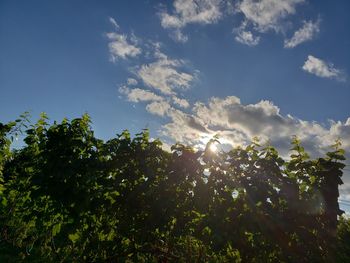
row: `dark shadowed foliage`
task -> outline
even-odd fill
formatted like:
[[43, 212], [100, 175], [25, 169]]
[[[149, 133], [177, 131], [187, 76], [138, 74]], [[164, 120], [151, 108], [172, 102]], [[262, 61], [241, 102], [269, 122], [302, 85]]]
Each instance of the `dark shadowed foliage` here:
[[[350, 232], [349, 221], [342, 217], [338, 202], [338, 187], [341, 183], [344, 155], [338, 141], [333, 146], [333, 151], [318, 159], [310, 159], [297, 138], [292, 139], [292, 153], [288, 161], [282, 159], [273, 147], [260, 145], [256, 140], [246, 147], [238, 147], [228, 152], [213, 153], [209, 148], [211, 140], [204, 151], [196, 151], [190, 147], [180, 144], [173, 145], [171, 153], [164, 151], [159, 140], [150, 141], [147, 129], [132, 139], [127, 130], [106, 142], [95, 137], [90, 125], [90, 118], [86, 115], [71, 121], [65, 119], [60, 123], [49, 124], [45, 115], [34, 125], [30, 125], [25, 114], [17, 121], [0, 125], [0, 262], [222, 262], [350, 262]], [[11, 137], [24, 130], [25, 147], [11, 150]]]

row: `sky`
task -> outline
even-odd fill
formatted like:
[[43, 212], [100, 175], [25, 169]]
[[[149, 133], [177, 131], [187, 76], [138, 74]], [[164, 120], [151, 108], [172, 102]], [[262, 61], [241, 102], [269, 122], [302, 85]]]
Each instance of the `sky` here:
[[[158, 1], [154, 0], [96, 1], [88, 0], [34, 1], [0, 0], [0, 121], [5, 122], [15, 119], [25, 111], [29, 111], [34, 121], [41, 112], [46, 112], [51, 120], [72, 119], [89, 112], [97, 137], [107, 140], [127, 128], [134, 134], [148, 127], [153, 138], [162, 138], [166, 147], [177, 141], [201, 148], [213, 135], [218, 135], [224, 147], [246, 144], [256, 135], [263, 141], [269, 140], [283, 156], [287, 156], [292, 135], [297, 135], [310, 153], [315, 157], [322, 155], [337, 138], [341, 139], [348, 158], [343, 179], [345, 183], [341, 188], [341, 200], [350, 201], [350, 22], [350, 2], [346, 0], [260, 0], [188, 0]], [[350, 207], [343, 203], [341, 208], [350, 211]]]

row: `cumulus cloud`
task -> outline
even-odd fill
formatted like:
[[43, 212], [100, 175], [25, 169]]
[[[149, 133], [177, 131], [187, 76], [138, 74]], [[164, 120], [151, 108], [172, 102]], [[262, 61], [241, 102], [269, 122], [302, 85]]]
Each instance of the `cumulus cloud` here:
[[185, 27], [189, 24], [210, 24], [215, 23], [222, 18], [222, 14], [221, 7], [224, 1], [222, 0], [199, 0], [195, 1], [191, 0], [175, 0], [173, 3], [173, 12], [169, 13], [165, 10], [159, 13], [161, 24], [163, 28], [172, 30], [171, 36], [176, 40], [180, 42], [186, 42], [188, 38], [182, 33], [181, 29]]
[[319, 33], [320, 29], [320, 20], [319, 18], [316, 22], [310, 21], [304, 21], [302, 27], [296, 31], [292, 37], [293, 38], [288, 39], [284, 41], [284, 47], [287, 48], [293, 48], [300, 44], [311, 40]]
[[133, 35], [130, 37], [124, 34], [118, 33], [120, 27], [117, 23], [113, 18], [109, 18], [110, 23], [114, 26], [116, 31], [115, 32], [111, 32], [106, 34], [107, 37], [110, 41], [108, 45], [111, 58], [112, 61], [114, 62], [119, 59], [126, 59], [131, 57], [135, 57], [141, 54], [141, 50], [142, 49], [137, 46], [137, 41]]
[[[248, 141], [255, 136], [259, 136], [264, 140], [274, 140], [275, 142], [284, 141], [288, 141], [292, 135], [297, 135], [303, 139], [307, 137], [311, 133], [318, 133], [323, 132], [320, 125], [313, 123], [303, 122], [291, 116], [282, 116], [279, 111], [279, 108], [272, 103], [273, 102], [263, 100], [255, 104], [242, 105], [238, 97], [231, 96], [223, 99], [217, 98], [211, 98], [208, 104], [201, 103], [197, 103], [193, 109], [193, 113], [206, 123], [209, 129], [213, 128], [221, 130], [233, 130], [240, 134], [242, 138], [244, 138]], [[283, 145], [279, 145], [282, 150]], [[273, 138], [269, 137], [273, 134]]]
[[225, 144], [229, 144], [233, 146], [249, 143], [252, 138], [256, 136], [260, 137], [262, 141], [270, 141], [271, 144], [278, 148], [282, 155], [287, 156], [290, 148], [290, 140], [295, 135], [299, 137], [307, 149], [314, 157], [322, 155], [337, 138], [341, 138], [345, 149], [350, 151], [350, 120], [343, 122], [331, 122], [328, 127], [316, 122], [301, 120], [295, 117], [288, 115], [285, 116], [280, 113], [280, 109], [270, 101], [263, 100], [254, 104], [242, 104], [239, 98], [232, 96], [224, 98], [211, 98], [208, 103], [198, 102], [195, 104], [190, 113], [184, 113], [179, 110], [169, 110], [168, 115], [170, 122], [163, 126], [162, 135], [167, 136], [173, 140], [195, 145], [202, 145], [217, 133]]
[[170, 119], [170, 122], [162, 126], [161, 135], [174, 141], [184, 143], [199, 148], [203, 145], [203, 140], [209, 141], [208, 134], [212, 133], [206, 128], [204, 123], [197, 117], [192, 114], [188, 114], [181, 111], [177, 109], [171, 108], [167, 115]]
[[309, 55], [302, 68], [303, 70], [307, 72], [315, 75], [319, 77], [326, 78], [335, 79], [339, 81], [345, 81], [345, 75], [343, 71], [334, 67], [333, 63], [328, 63], [322, 60], [311, 55]]
[[185, 64], [185, 62], [181, 60], [168, 58], [164, 53], [156, 52], [157, 60], [149, 64], [142, 65], [137, 71], [136, 74], [143, 82], [147, 86], [155, 89], [166, 95], [174, 95], [176, 94], [175, 90], [180, 89], [188, 89], [193, 81], [194, 77], [192, 74], [183, 71], [182, 68]]

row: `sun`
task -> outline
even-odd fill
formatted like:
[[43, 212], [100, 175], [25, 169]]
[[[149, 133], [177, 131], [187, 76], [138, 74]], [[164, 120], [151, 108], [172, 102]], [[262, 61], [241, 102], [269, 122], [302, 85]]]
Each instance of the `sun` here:
[[209, 147], [210, 151], [214, 153], [216, 153], [218, 150], [217, 144], [215, 143], [211, 143]]

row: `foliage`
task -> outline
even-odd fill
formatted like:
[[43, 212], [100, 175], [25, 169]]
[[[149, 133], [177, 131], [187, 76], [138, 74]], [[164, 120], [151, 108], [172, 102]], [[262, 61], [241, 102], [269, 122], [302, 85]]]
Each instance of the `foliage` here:
[[338, 223], [337, 234], [337, 240], [336, 247], [335, 249], [337, 253], [336, 254], [337, 259], [336, 262], [349, 262], [350, 260], [350, 219], [345, 217], [341, 217]]
[[[213, 152], [208, 149], [198, 151], [181, 144], [174, 144], [171, 153], [162, 150], [162, 143], [158, 140], [150, 140], [147, 129], [133, 137], [126, 130], [107, 142], [95, 138], [88, 114], [71, 121], [65, 119], [60, 123], [48, 124], [47, 116], [43, 114], [37, 123], [26, 127], [27, 115], [16, 121], [8, 124], [0, 124], [0, 262], [75, 262], [79, 261], [138, 262], [344, 262], [349, 260], [349, 221], [343, 218], [337, 219], [342, 212], [338, 204], [338, 186], [341, 182], [344, 154], [339, 142], [332, 146], [334, 150], [322, 158], [310, 159], [297, 138], [293, 139], [290, 160], [283, 160], [272, 146], [260, 146], [256, 139], [246, 147], [237, 147], [228, 152]], [[20, 131], [27, 127], [24, 148], [11, 150], [11, 136]], [[216, 139], [208, 143], [216, 143]]]

